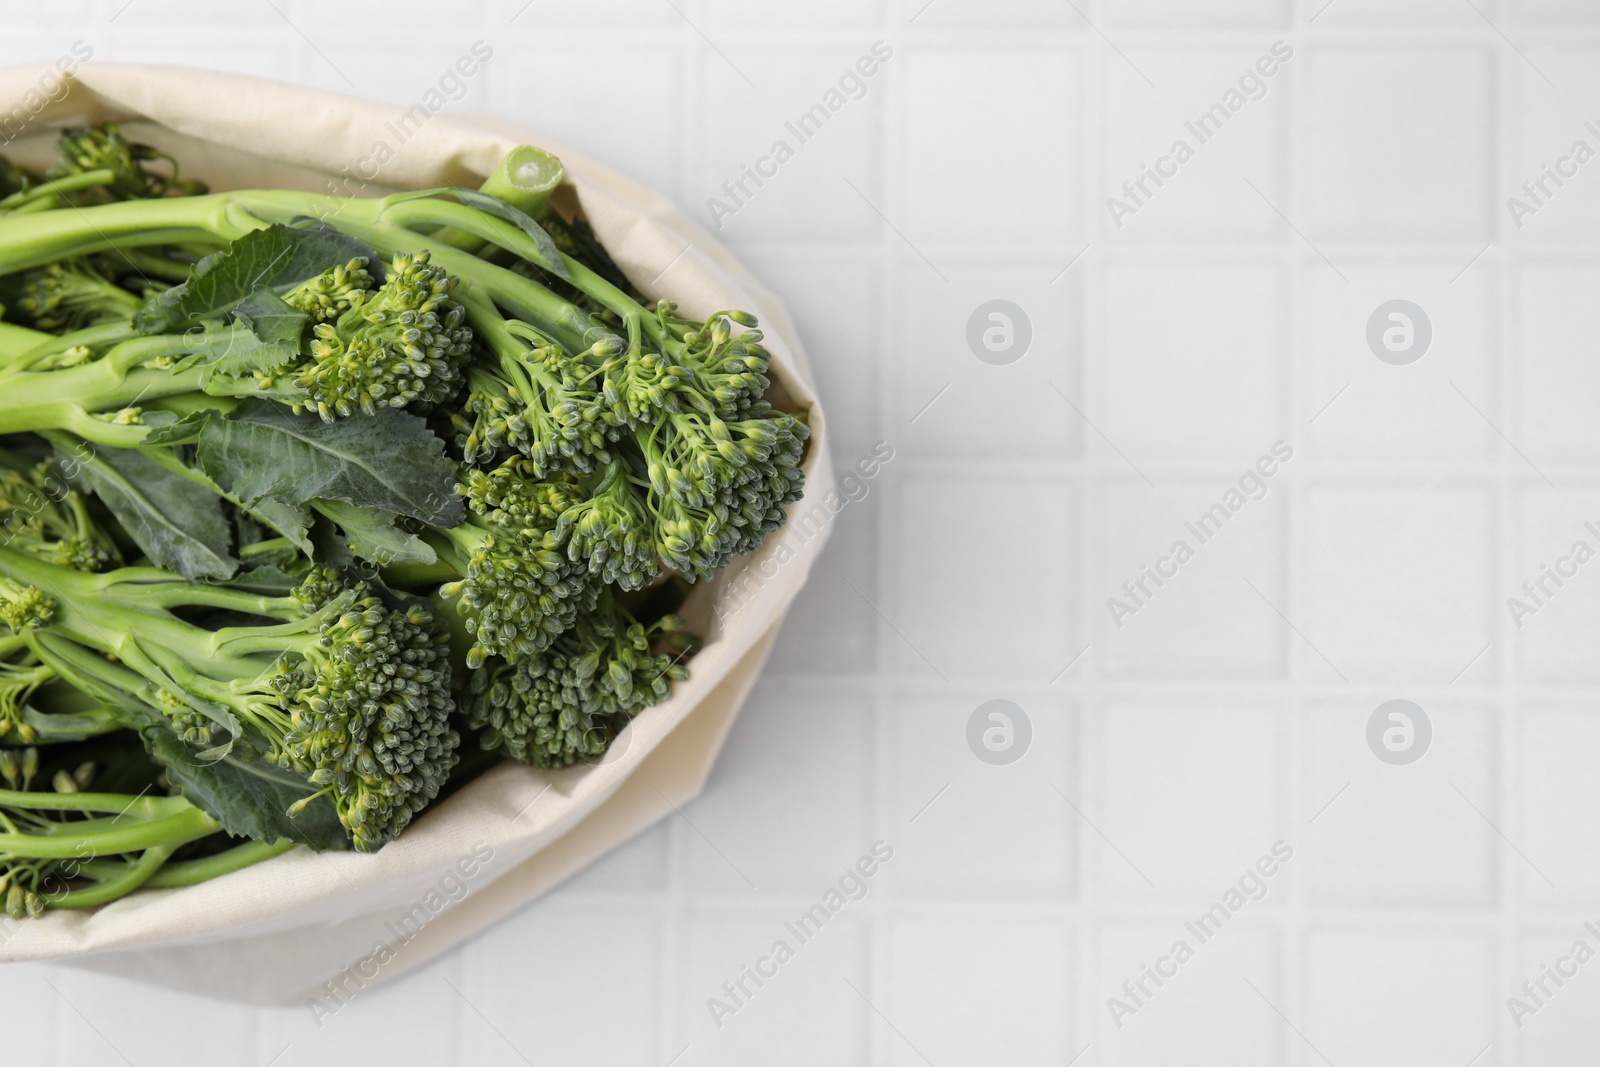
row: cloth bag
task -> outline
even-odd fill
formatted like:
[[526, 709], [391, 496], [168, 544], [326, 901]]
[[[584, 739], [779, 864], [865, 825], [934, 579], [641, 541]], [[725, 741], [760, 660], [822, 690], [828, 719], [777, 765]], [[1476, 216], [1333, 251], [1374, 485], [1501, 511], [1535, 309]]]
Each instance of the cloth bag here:
[[0, 151], [35, 167], [49, 164], [57, 127], [115, 120], [133, 140], [155, 144], [216, 190], [270, 187], [371, 196], [399, 189], [479, 185], [510, 147], [529, 142], [558, 153], [568, 173], [559, 197], [573, 196], [618, 264], [649, 297], [668, 296], [694, 317], [734, 307], [757, 314], [771, 351], [774, 387], [811, 412], [806, 491], [783, 530], [694, 593], [683, 611], [706, 644], [668, 700], [636, 717], [601, 763], [549, 772], [504, 762], [447, 799], [376, 854], [316, 853], [303, 848], [196, 887], [143, 891], [91, 912], [49, 912], [37, 919], [0, 922], [0, 961], [55, 960], [207, 995], [256, 1003], [309, 1003], [315, 1013], [331, 1013], [358, 992], [424, 963], [503, 917], [690, 800], [703, 787], [719, 747], [771, 648], [776, 630], [828, 534], [827, 498], [833, 487], [825, 423], [793, 324], [778, 301], [710, 237], [667, 200], [553, 143], [491, 116], [393, 107], [251, 78], [176, 68], [90, 62], [63, 78], [60, 64], [0, 69]]

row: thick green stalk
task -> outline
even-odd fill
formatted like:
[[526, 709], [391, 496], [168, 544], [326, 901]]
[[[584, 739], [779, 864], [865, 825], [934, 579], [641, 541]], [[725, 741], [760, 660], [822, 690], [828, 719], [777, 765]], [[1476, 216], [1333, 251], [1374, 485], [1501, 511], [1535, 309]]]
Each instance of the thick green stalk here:
[[[146, 884], [158, 873], [175, 850], [187, 841], [175, 841], [146, 848], [137, 860], [125, 865], [120, 873], [85, 888], [68, 890], [48, 898], [49, 906], [59, 909], [74, 909], [98, 906], [117, 900]], [[199, 837], [208, 836], [208, 831], [195, 835]]]
[[121, 794], [79, 792], [75, 793], [51, 793], [19, 791], [0, 788], [0, 808], [17, 808], [41, 811], [59, 811], [112, 813], [149, 821], [176, 814], [189, 805], [180, 798], [147, 796], [134, 798]]
[[[581, 351], [606, 332], [595, 328], [581, 310], [537, 282], [395, 224], [399, 220], [415, 226], [454, 226], [520, 254], [538, 254], [529, 237], [504, 221], [466, 206], [431, 198], [344, 199], [321, 195], [268, 190], [110, 204], [70, 212], [0, 219], [0, 275], [73, 255], [108, 250], [127, 244], [140, 246], [173, 243], [172, 231], [229, 241], [274, 222], [288, 223], [302, 217], [318, 218], [367, 243], [383, 256], [431, 250], [435, 263], [471, 284], [480, 286], [510, 312], [549, 332], [574, 351]], [[616, 289], [603, 282], [593, 295], [603, 304], [621, 306]], [[580, 268], [578, 274], [587, 280], [592, 273]]]
[[199, 859], [167, 864], [162, 870], [144, 885], [151, 888], [170, 888], [196, 885], [222, 875], [246, 868], [289, 851], [297, 846], [295, 842], [286, 838], [273, 843], [251, 841], [215, 855]]
[[180, 800], [185, 809], [168, 816], [148, 821], [130, 821], [126, 827], [88, 835], [52, 837], [27, 834], [0, 833], [0, 851], [12, 857], [44, 859], [87, 859], [185, 843], [213, 833], [221, 828], [219, 823], [203, 811], [178, 798], [163, 798]]
[[[536, 220], [543, 220], [549, 212], [549, 199], [565, 178], [564, 168], [558, 157], [542, 149], [531, 146], [519, 146], [506, 155], [478, 190], [517, 208]], [[446, 227], [433, 234], [433, 239], [469, 253], [479, 254], [487, 243], [482, 237], [450, 227]]]
[[181, 372], [139, 369], [137, 364], [153, 358], [184, 355], [194, 345], [182, 335], [160, 335], [123, 342], [102, 358], [80, 366], [48, 371], [28, 371], [12, 375], [0, 391], [0, 434], [55, 429], [80, 429], [84, 413], [117, 411], [151, 399], [200, 390], [206, 381], [206, 371], [200, 367]]
[[[261, 664], [240, 662], [240, 656], [249, 654], [225, 649], [226, 644], [251, 631], [248, 627], [209, 631], [180, 620], [159, 607], [151, 611], [153, 587], [135, 583], [123, 586], [116, 571], [91, 574], [56, 565], [0, 544], [0, 573], [22, 584], [37, 588], [55, 601], [55, 612], [46, 631], [115, 658], [154, 685], [162, 685], [173, 665], [203, 665], [222, 679], [252, 676], [244, 668]], [[284, 638], [283, 649], [296, 647], [301, 638], [292, 634]]]
[[120, 250], [121, 257], [135, 272], [144, 277], [179, 283], [186, 281], [191, 273], [193, 264], [169, 258], [157, 252], [153, 252], [143, 248], [128, 247]]
[[52, 335], [33, 330], [10, 323], [0, 322], [0, 365], [7, 364], [41, 345], [56, 340]]
[[0, 274], [11, 273], [73, 256], [123, 247], [142, 247], [198, 241], [213, 243], [217, 238], [227, 243], [265, 225], [226, 194], [208, 196], [128, 201], [65, 212], [48, 212], [0, 217]]
[[92, 349], [102, 349], [139, 336], [129, 321], [103, 323], [60, 335], [31, 332], [36, 340], [34, 345], [12, 358], [0, 359], [0, 379], [30, 369], [45, 359], [60, 355], [73, 347], [86, 347]]

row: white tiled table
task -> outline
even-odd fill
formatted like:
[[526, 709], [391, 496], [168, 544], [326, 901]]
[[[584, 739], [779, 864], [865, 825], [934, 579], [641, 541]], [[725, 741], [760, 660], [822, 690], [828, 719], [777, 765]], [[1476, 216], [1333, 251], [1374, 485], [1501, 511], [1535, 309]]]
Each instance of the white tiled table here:
[[[409, 104], [479, 37], [496, 53], [454, 106], [497, 110], [650, 184], [697, 212], [880, 39], [894, 57], [720, 232], [791, 305], [816, 362], [842, 465], [889, 441], [896, 457], [847, 510], [703, 798], [548, 897], [412, 977], [365, 994], [319, 1030], [306, 1010], [216, 1005], [52, 965], [1, 969], [6, 1064], [113, 1064], [979, 1064], [1577, 1064], [1594, 1060], [1600, 963], [1588, 964], [1518, 1029], [1505, 1003], [1600, 918], [1600, 563], [1588, 566], [1518, 630], [1504, 603], [1600, 517], [1600, 162], [1590, 162], [1518, 230], [1503, 202], [1600, 119], [1600, 6], [1590, 0], [549, 0], [433, 4], [234, 0], [62, 0], [7, 19], [0, 61], [36, 60], [87, 40], [98, 58], [219, 66]], [[1295, 457], [1120, 630], [1104, 605], [1281, 438]], [[720, 1029], [706, 1005], [880, 838], [895, 858]], [[1280, 39], [1294, 58], [1119, 229], [1104, 206]], [[1435, 330], [1428, 356], [1408, 368], [1380, 363], [1364, 341], [1372, 309], [1399, 296], [1423, 306]], [[1421, 763], [1389, 767], [1366, 747], [1367, 716], [1394, 696], [1425, 706], [1435, 735]], [[1000, 297], [1026, 309], [1033, 348], [1012, 367], [980, 363], [963, 340], [972, 309]], [[1027, 709], [1033, 747], [1010, 767], [980, 763], [964, 740], [972, 709], [1000, 697]], [[1211, 941], [1186, 932], [1280, 838], [1295, 852]], [[1199, 947], [1119, 1028], [1106, 1003], [1182, 937]]]

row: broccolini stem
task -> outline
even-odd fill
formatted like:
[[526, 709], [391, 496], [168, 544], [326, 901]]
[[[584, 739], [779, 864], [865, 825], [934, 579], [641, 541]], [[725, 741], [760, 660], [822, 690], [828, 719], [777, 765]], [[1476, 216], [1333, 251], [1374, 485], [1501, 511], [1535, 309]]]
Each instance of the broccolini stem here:
[[120, 247], [119, 254], [135, 272], [149, 279], [157, 279], [179, 283], [187, 281], [194, 264], [169, 258], [156, 252], [144, 248], [128, 247]]
[[0, 789], [0, 808], [41, 811], [64, 811], [110, 813], [127, 816], [148, 822], [181, 812], [189, 805], [180, 798], [153, 796], [143, 796], [133, 800], [125, 795], [87, 792], [67, 793], [20, 791]]
[[23, 356], [43, 343], [56, 341], [57, 339], [51, 335], [9, 323], [0, 322], [0, 364], [5, 364]]
[[[270, 844], [253, 840], [216, 854], [198, 859], [166, 863], [152, 876], [141, 884], [148, 888], [175, 888], [199, 884], [224, 874], [243, 869], [291, 850], [297, 843], [286, 838]], [[94, 860], [79, 865], [82, 875], [101, 881], [122, 876], [130, 865], [120, 861]]]
[[[149, 821], [130, 821], [126, 827], [98, 833], [52, 836], [0, 833], [0, 851], [15, 857], [46, 859], [83, 859], [149, 849], [164, 845], [174, 846], [206, 836], [220, 829], [220, 823], [204, 812], [179, 798], [160, 798], [179, 801], [184, 808], [176, 813]], [[86, 857], [83, 850], [86, 842], [95, 850]]]
[[36, 201], [50, 202], [59, 194], [75, 192], [109, 184], [117, 178], [115, 172], [109, 169], [101, 169], [66, 176], [41, 183], [13, 194], [0, 201], [0, 212], [10, 212]]
[[[98, 882], [92, 887], [68, 890], [47, 897], [48, 906], [60, 909], [74, 909], [98, 906], [117, 900], [145, 884], [159, 871], [177, 848], [186, 842], [176, 841], [170, 844], [163, 843], [146, 848], [136, 861], [123, 865], [122, 873]], [[208, 836], [211, 831], [198, 833], [196, 837]]]
[[35, 345], [13, 357], [0, 359], [0, 378], [29, 369], [45, 359], [59, 355], [74, 347], [100, 349], [138, 336], [130, 322], [108, 322], [60, 335], [33, 333], [37, 340]]
[[253, 230], [264, 228], [266, 223], [253, 216], [230, 195], [204, 196], [119, 202], [68, 212], [48, 212], [0, 217], [0, 274], [10, 273], [77, 255], [124, 247], [142, 247], [199, 242], [213, 245], [216, 241], [231, 242]]
[[215, 855], [199, 859], [167, 864], [145, 884], [149, 888], [173, 888], [199, 884], [224, 874], [243, 869], [289, 851], [295, 847], [295, 842], [286, 838], [270, 844], [260, 841], [251, 841]]
[[[95, 436], [94, 420], [86, 422], [83, 415], [93, 411], [116, 411], [138, 403], [177, 394], [200, 391], [207, 380], [205, 367], [197, 367], [181, 372], [138, 369], [138, 362], [163, 356], [183, 354], [192, 344], [181, 335], [160, 335], [123, 342], [102, 358], [75, 368], [14, 374], [0, 391], [0, 433], [69, 429], [88, 437]], [[117, 434], [101, 443], [124, 446], [129, 439], [126, 435]]]
[[[549, 215], [549, 199], [565, 177], [564, 167], [556, 156], [540, 148], [524, 145], [514, 149], [504, 157], [480, 187], [479, 191], [510, 204], [538, 221]], [[447, 227], [433, 234], [434, 240], [477, 255], [486, 243], [482, 238]]]
[[[305, 216], [324, 219], [387, 256], [431, 250], [436, 265], [481, 288], [516, 315], [547, 330], [575, 353], [588, 347], [600, 332], [580, 309], [533, 280], [392, 223], [456, 226], [517, 253], [541, 258], [530, 237], [508, 223], [470, 207], [433, 198], [352, 200], [286, 191], [245, 191], [226, 194], [114, 203], [71, 212], [0, 218], [0, 275], [72, 256], [126, 246], [139, 247], [208, 238], [229, 242], [275, 221], [288, 223]], [[642, 310], [617, 289], [568, 258], [566, 267], [599, 302], [625, 317]]]
[[164, 583], [153, 585], [149, 591], [141, 594], [140, 598], [164, 609], [183, 607], [203, 607], [224, 609], [276, 619], [292, 618], [295, 612], [287, 599], [256, 594], [228, 587], [176, 582], [169, 572], [164, 572], [167, 579]]

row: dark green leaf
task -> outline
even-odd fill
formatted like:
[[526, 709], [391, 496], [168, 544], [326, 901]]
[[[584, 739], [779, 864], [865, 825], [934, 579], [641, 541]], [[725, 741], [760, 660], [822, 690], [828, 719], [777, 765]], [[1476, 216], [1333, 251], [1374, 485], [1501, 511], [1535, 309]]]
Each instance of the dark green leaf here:
[[265, 342], [285, 342], [298, 345], [310, 316], [293, 307], [273, 290], [264, 286], [256, 288], [234, 311], [235, 318], [249, 327], [257, 338]]
[[295, 815], [288, 814], [292, 805], [318, 792], [318, 788], [299, 775], [256, 758], [240, 758], [241, 749], [219, 759], [205, 761], [162, 720], [143, 727], [140, 732], [149, 754], [167, 770], [167, 776], [189, 801], [214, 816], [228, 833], [270, 843], [284, 838], [321, 850], [349, 849], [349, 839], [330, 797], [320, 796]]
[[287, 503], [272, 497], [264, 497], [248, 507], [249, 514], [267, 527], [285, 538], [309, 558], [313, 553], [313, 547], [308, 535], [312, 515], [302, 506]]
[[230, 553], [230, 528], [219, 497], [209, 489], [159, 465], [140, 451], [101, 448], [86, 460], [57, 451], [57, 462], [78, 489], [95, 494], [154, 563], [188, 579], [229, 577], [239, 565]]
[[436, 551], [419, 537], [397, 525], [399, 517], [391, 512], [359, 507], [335, 500], [315, 500], [312, 506], [342, 529], [351, 553], [382, 567], [402, 563], [433, 564], [437, 558]]
[[247, 401], [228, 417], [211, 420], [202, 429], [198, 453], [200, 466], [213, 480], [248, 506], [268, 496], [296, 505], [320, 498], [397, 513], [439, 526], [452, 526], [461, 520], [462, 502], [454, 491], [457, 467], [444, 453], [443, 443], [419, 416], [393, 409], [326, 422], [313, 415], [296, 415], [265, 401]]
[[342, 574], [350, 573], [358, 566], [364, 567], [352, 551], [347, 539], [334, 522], [323, 515], [318, 514], [313, 517], [310, 538], [314, 546], [313, 558], [318, 565], [330, 568]]
[[190, 412], [180, 417], [170, 411], [154, 410], [143, 413], [143, 423], [151, 428], [144, 438], [145, 445], [169, 445], [192, 444], [198, 440], [201, 426], [216, 413], [208, 410]]
[[298, 342], [278, 341], [263, 341], [245, 324], [232, 324], [224, 327], [190, 331], [188, 335], [191, 343], [189, 352], [175, 363], [173, 369], [177, 372], [199, 367], [233, 376], [253, 374], [282, 366], [299, 355]]
[[217, 319], [234, 309], [260, 286], [283, 289], [315, 277], [330, 268], [360, 257], [375, 258], [374, 253], [360, 242], [324, 224], [308, 221], [291, 226], [277, 224], [245, 235], [224, 250], [198, 262], [191, 273], [189, 280], [154, 297], [135, 317], [135, 327], [144, 335], [175, 332], [209, 319]]

